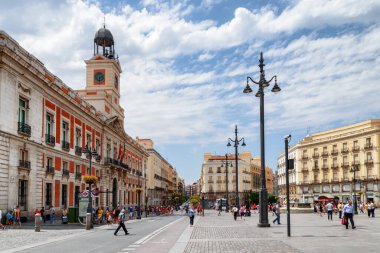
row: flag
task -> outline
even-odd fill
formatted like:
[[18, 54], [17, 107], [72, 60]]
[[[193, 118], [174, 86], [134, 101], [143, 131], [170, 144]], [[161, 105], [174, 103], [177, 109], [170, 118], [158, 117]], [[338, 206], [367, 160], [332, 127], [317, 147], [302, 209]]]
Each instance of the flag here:
[[[122, 151], [121, 150], [120, 161], [122, 162], [124, 157], [125, 149], [125, 143]], [[121, 147], [121, 146], [120, 145], [120, 147]]]
[[118, 156], [117, 160], [120, 160], [122, 152], [122, 148], [120, 143], [119, 147]]

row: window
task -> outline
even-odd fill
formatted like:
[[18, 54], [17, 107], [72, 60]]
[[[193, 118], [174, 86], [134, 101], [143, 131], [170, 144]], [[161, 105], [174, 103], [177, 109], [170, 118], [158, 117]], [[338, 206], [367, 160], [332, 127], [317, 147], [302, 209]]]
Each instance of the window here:
[[89, 148], [91, 148], [91, 134], [86, 134], [86, 146]]
[[49, 135], [53, 135], [53, 116], [51, 114], [47, 113], [46, 116], [46, 134]]
[[27, 210], [27, 196], [28, 188], [27, 190], [28, 182], [29, 181], [23, 180], [19, 180], [18, 195], [18, 203], [20, 207], [21, 210]]
[[45, 196], [45, 206], [48, 208], [50, 208], [52, 204], [52, 183], [46, 183]]
[[359, 164], [359, 158], [358, 154], [355, 154], [354, 157], [354, 164], [356, 164], [354, 165]]
[[81, 147], [81, 130], [80, 128], [76, 128], [75, 131], [75, 144], [77, 147]]
[[67, 207], [67, 186], [68, 185], [62, 184], [62, 193], [61, 204], [62, 206]]
[[79, 198], [80, 190], [80, 186], [75, 186], [75, 207], [78, 207], [79, 205]]
[[27, 123], [27, 110], [29, 109], [28, 105], [28, 101], [22, 98], [19, 98], [19, 122], [24, 124]]
[[69, 135], [69, 130], [68, 123], [63, 121], [62, 124], [62, 141], [64, 142], [68, 142], [69, 138], [68, 133]]
[[108, 142], [107, 144], [106, 155], [109, 159], [110, 155], [111, 149], [111, 146]]
[[323, 167], [326, 168], [327, 166], [327, 159], [323, 159]]
[[318, 155], [318, 148], [314, 148], [314, 155]]
[[367, 152], [366, 154], [366, 158], [367, 162], [371, 162], [372, 160], [372, 153], [371, 152]]
[[28, 161], [28, 151], [24, 149], [20, 149], [20, 160], [24, 161]]
[[347, 161], [347, 156], [343, 156], [343, 165], [347, 165], [348, 164]]
[[333, 166], [334, 168], [338, 166], [337, 159], [338, 158], [333, 158]]
[[95, 144], [95, 149], [97, 154], [100, 155], [100, 152], [99, 154], [100, 150], [100, 140], [98, 139], [96, 139]]
[[333, 152], [337, 152], [337, 145], [335, 143], [333, 146]]
[[53, 167], [53, 159], [49, 157], [47, 157], [47, 168], [49, 168]]
[[77, 174], [81, 173], [80, 165], [76, 165], [75, 168], [75, 173]]
[[86, 174], [91, 175], [91, 169], [92, 168], [88, 167], [86, 169]]
[[353, 147], [356, 148], [358, 147], [358, 141], [356, 139], [353, 143]]

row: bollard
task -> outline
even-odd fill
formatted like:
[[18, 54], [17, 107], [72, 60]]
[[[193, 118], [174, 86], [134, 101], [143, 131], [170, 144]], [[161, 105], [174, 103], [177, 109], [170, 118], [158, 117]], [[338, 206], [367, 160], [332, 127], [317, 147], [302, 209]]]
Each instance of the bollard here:
[[41, 214], [37, 213], [35, 216], [35, 232], [40, 232], [41, 224]]
[[90, 213], [86, 213], [86, 230], [90, 230], [91, 228], [91, 214]]

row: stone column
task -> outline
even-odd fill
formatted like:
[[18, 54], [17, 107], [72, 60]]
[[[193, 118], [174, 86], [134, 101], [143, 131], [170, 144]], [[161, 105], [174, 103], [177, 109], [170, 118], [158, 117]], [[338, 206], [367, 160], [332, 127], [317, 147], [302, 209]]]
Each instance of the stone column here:
[[41, 222], [41, 213], [40, 215], [39, 213], [35, 215], [35, 232], [40, 232]]

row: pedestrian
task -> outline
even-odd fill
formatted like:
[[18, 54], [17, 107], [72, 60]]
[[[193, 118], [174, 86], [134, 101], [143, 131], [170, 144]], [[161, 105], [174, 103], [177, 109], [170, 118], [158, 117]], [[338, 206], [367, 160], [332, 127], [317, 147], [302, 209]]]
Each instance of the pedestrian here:
[[117, 234], [120, 229], [120, 228], [124, 228], [123, 229], [125, 233], [125, 235], [128, 235], [129, 234], [126, 228], [124, 223], [125, 221], [125, 209], [122, 209], [119, 214], [118, 219], [119, 225], [116, 230], [115, 229], [114, 235], [117, 236]]
[[46, 222], [46, 218], [44, 214], [45, 212], [45, 210], [43, 206], [40, 211], [41, 217], [44, 223]]
[[53, 224], [54, 224], [55, 218], [55, 209], [53, 205], [50, 209], [50, 223]]
[[369, 218], [371, 214], [372, 217], [375, 217], [375, 206], [373, 202], [371, 201], [369, 202], [368, 211], [368, 216]]
[[342, 219], [342, 213], [343, 207], [342, 202], [339, 202], [338, 206], [337, 206], [339, 214], [339, 219]]
[[275, 224], [276, 220], [278, 225], [282, 224], [280, 222], [280, 206], [278, 202], [273, 208], [274, 209], [273, 212], [275, 213], [276, 217], [273, 221], [273, 224]]
[[331, 220], [332, 222], [333, 212], [333, 205], [330, 201], [326, 206], [327, 211], [328, 215], [328, 220], [332, 219]]
[[134, 211], [132, 206], [130, 206], [129, 209], [129, 219], [132, 219], [133, 217]]
[[346, 229], [348, 229], [348, 221], [349, 219], [352, 227], [352, 229], [353, 229], [357, 228], [355, 227], [353, 218], [354, 214], [354, 210], [352, 205], [352, 201], [349, 201], [343, 208], [343, 212], [344, 216], [347, 220], [345, 226], [346, 224]]
[[3, 224], [2, 223], [3, 217], [2, 216], [2, 212], [0, 208], [0, 228], [4, 230], [5, 228]]
[[21, 212], [19, 206], [20, 205], [17, 205], [14, 211], [14, 224], [17, 225], [18, 223], [20, 229], [21, 227]]
[[242, 221], [243, 217], [245, 220], [244, 215], [245, 217], [245, 209], [244, 205], [241, 205], [240, 210], [240, 216]]
[[237, 219], [239, 209], [236, 207], [236, 205], [233, 206], [233, 213], [235, 222]]
[[13, 229], [14, 227], [14, 222], [13, 211], [11, 210], [9, 210], [6, 215], [6, 225], [9, 224], [7, 225], [12, 225]]
[[194, 212], [193, 207], [190, 207], [187, 213], [188, 213], [188, 215], [190, 219], [190, 224], [191, 228], [193, 226], [195, 213]]
[[222, 208], [222, 204], [221, 204], [219, 205], [218, 206], [218, 216], [222, 215], [221, 214]]
[[67, 216], [68, 212], [65, 206], [64, 205], [62, 212], [62, 224], [67, 224], [68, 222], [68, 218]]

